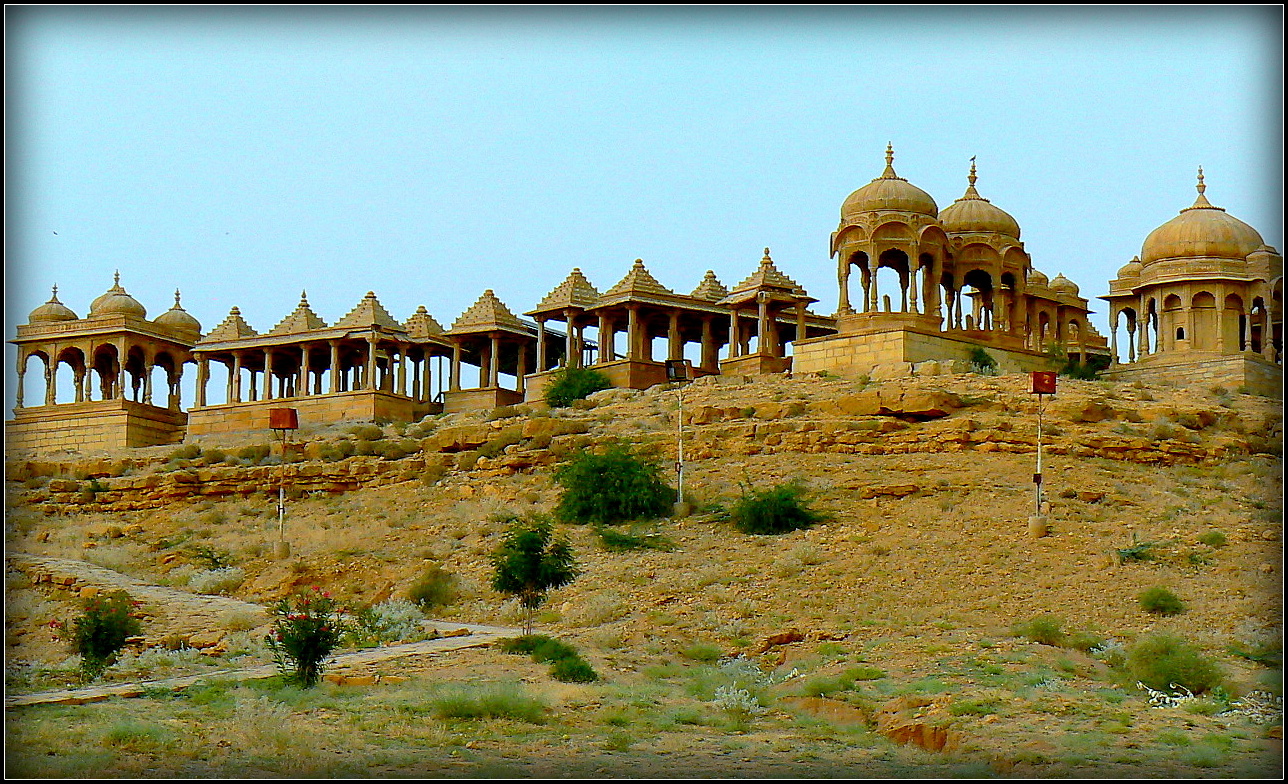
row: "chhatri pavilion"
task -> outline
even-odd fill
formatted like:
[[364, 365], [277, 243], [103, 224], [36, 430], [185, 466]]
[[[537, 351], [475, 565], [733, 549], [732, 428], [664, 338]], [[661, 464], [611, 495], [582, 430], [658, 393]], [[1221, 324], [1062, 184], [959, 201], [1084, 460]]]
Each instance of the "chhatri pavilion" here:
[[[601, 293], [578, 268], [520, 317], [488, 290], [446, 330], [422, 307], [402, 322], [390, 315], [371, 291], [335, 324], [326, 324], [302, 295], [296, 308], [265, 334], [247, 324], [236, 307], [208, 333], [178, 302], [155, 319], [116, 281], [81, 318], [54, 294], [17, 327], [17, 390], [13, 420], [5, 424], [9, 451], [132, 447], [268, 429], [270, 410], [294, 408], [302, 425], [417, 420], [427, 415], [539, 402], [555, 373], [566, 367], [593, 367], [617, 387], [644, 388], [666, 382], [666, 361], [691, 358], [695, 375], [825, 372], [845, 376], [919, 373], [918, 366], [965, 367], [983, 350], [1003, 373], [1050, 369], [1055, 357], [1104, 367], [1109, 379], [1148, 378], [1282, 395], [1282, 257], [1256, 230], [1208, 202], [1201, 169], [1196, 202], [1147, 236], [1140, 252], [1109, 283], [1109, 341], [1089, 323], [1089, 302], [1065, 274], [1050, 278], [1034, 266], [1015, 218], [981, 194], [973, 159], [963, 195], [941, 210], [932, 196], [895, 173], [893, 148], [887, 148], [885, 170], [845, 198], [829, 245], [837, 273], [837, 309], [829, 316], [811, 310], [819, 301], [779, 268], [767, 247], [759, 263], [731, 290], [709, 269], [688, 295], [665, 286], [637, 259], [621, 280]], [[187, 364], [195, 366], [195, 399], [185, 408], [179, 386]], [[40, 371], [44, 390], [37, 400], [23, 393], [33, 371]]]

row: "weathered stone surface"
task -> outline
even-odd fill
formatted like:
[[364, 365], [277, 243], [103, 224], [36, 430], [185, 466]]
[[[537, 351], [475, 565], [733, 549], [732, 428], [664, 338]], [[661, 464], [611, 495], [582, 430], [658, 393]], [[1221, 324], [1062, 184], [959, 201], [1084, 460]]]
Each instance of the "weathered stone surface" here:
[[563, 435], [588, 433], [590, 429], [590, 422], [583, 420], [567, 419], [551, 417], [535, 417], [524, 421], [522, 428], [522, 434], [524, 438], [554, 437]]
[[848, 703], [822, 697], [789, 697], [782, 700], [785, 705], [812, 717], [840, 725], [866, 725], [870, 720], [869, 715], [861, 709]]
[[786, 631], [767, 636], [757, 651], [757, 653], [763, 653], [775, 647], [802, 641], [806, 638], [803, 633], [796, 629], [790, 629]]

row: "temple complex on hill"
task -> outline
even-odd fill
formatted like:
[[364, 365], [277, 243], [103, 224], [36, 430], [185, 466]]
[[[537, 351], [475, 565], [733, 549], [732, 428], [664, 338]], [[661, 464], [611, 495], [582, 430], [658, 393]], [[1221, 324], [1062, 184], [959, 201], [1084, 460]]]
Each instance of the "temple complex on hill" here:
[[[331, 326], [314, 312], [303, 293], [295, 310], [263, 334], [244, 321], [237, 306], [208, 334], [178, 303], [153, 320], [117, 279], [82, 318], [53, 295], [19, 326], [15, 419], [5, 424], [9, 451], [130, 447], [179, 442], [187, 438], [268, 430], [270, 409], [294, 408], [302, 424], [321, 425], [347, 421], [415, 421], [429, 414], [477, 410], [540, 400], [555, 373], [566, 367], [593, 367], [617, 387], [644, 388], [666, 382], [666, 361], [691, 357], [695, 375], [827, 372], [842, 376], [913, 372], [923, 362], [962, 367], [986, 352], [1001, 373], [1051, 369], [1054, 361], [1104, 366], [1104, 377], [1225, 386], [1277, 397], [1282, 393], [1282, 256], [1251, 227], [1207, 202], [1201, 169], [1196, 202], [1147, 236], [1141, 251], [1108, 285], [1110, 340], [1096, 332], [1078, 285], [1060, 273], [1053, 280], [1033, 266], [1016, 219], [980, 194], [973, 160], [963, 196], [941, 210], [929, 194], [895, 174], [893, 149], [887, 148], [885, 171], [845, 199], [830, 245], [837, 267], [837, 306], [830, 316], [810, 310], [819, 301], [778, 268], [769, 251], [742, 281], [728, 290], [709, 269], [688, 295], [666, 288], [638, 258], [619, 281], [602, 293], [576, 268], [532, 309], [518, 317], [489, 289], [446, 330], [422, 307], [400, 322], [370, 293]], [[23, 389], [33, 364], [43, 373], [44, 393], [38, 401], [25, 399]], [[180, 384], [186, 365], [195, 365], [195, 398], [185, 410]], [[59, 372], [71, 373], [72, 400], [58, 400]]]

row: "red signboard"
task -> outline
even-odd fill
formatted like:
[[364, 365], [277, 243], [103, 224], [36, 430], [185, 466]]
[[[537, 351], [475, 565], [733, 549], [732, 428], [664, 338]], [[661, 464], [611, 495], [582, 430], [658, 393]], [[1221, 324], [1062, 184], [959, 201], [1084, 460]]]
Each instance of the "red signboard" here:
[[1056, 394], [1056, 385], [1057, 373], [1053, 371], [1034, 371], [1032, 374], [1032, 393], [1039, 394]]
[[287, 408], [269, 409], [270, 429], [277, 430], [293, 430], [299, 428], [297, 413], [296, 409]]

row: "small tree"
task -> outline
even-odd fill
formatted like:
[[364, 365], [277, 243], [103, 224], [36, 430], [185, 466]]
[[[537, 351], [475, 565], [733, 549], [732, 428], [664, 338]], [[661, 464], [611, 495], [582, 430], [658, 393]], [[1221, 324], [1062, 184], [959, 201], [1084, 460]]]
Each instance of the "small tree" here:
[[565, 367], [554, 374], [552, 381], [546, 389], [544, 398], [547, 404], [553, 408], [570, 406], [573, 401], [583, 399], [594, 392], [613, 387], [609, 378], [599, 371], [587, 368]]
[[82, 674], [86, 680], [93, 680], [108, 666], [112, 663], [129, 638], [140, 634], [142, 629], [134, 608], [137, 603], [124, 591], [117, 591], [109, 595], [93, 597], [86, 602], [83, 612], [73, 623], [72, 639], [74, 648], [82, 657]]
[[550, 521], [540, 518], [532, 519], [525, 523], [510, 517], [511, 526], [501, 546], [492, 556], [494, 571], [492, 585], [495, 590], [518, 599], [525, 612], [525, 634], [530, 634], [536, 609], [544, 602], [548, 591], [569, 584], [578, 574], [571, 547], [564, 538], [555, 538]]
[[676, 493], [662, 480], [660, 466], [636, 456], [625, 444], [610, 444], [602, 453], [581, 452], [556, 472], [555, 479], [565, 489], [554, 514], [561, 522], [613, 524], [631, 520], [661, 516], [667, 513]]

